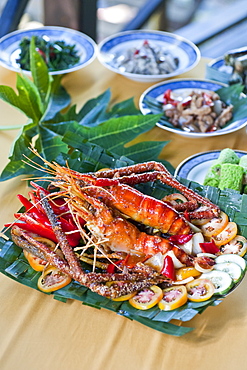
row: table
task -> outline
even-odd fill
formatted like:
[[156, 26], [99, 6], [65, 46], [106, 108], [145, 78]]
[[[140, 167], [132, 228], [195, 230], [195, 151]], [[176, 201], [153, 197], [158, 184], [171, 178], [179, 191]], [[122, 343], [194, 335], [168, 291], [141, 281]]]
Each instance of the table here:
[[[0, 366], [2, 370], [22, 369], [29, 370], [51, 369], [55, 370], [76, 369], [108, 370], [112, 369], [121, 370], [127, 368], [131, 370], [181, 369], [185, 370], [193, 368], [202, 370], [210, 368], [219, 370], [242, 369], [246, 368], [245, 355], [247, 323], [247, 285], [246, 278], [236, 291], [230, 295], [217, 307], [210, 307], [201, 315], [197, 315], [188, 325], [196, 328], [195, 330], [179, 338], [166, 335], [103, 309], [99, 310], [83, 305], [79, 301], [60, 302], [49, 296], [22, 285], [0, 274]], [[89, 99], [99, 95], [108, 88], [111, 88], [113, 102], [121, 101], [134, 96], [137, 104], [140, 94], [152, 84], [135, 83], [107, 70], [96, 59], [91, 65], [81, 70], [65, 76], [64, 83], [74, 102], [80, 107]], [[175, 167], [185, 158], [198, 152], [228, 147], [247, 151], [245, 128], [232, 134], [206, 139], [187, 139], [155, 127], [148, 134], [144, 134], [142, 139], [155, 140], [171, 140], [162, 152], [161, 158], [166, 159]], [[0, 214], [1, 225], [14, 219], [12, 214], [19, 208], [19, 202], [16, 198], [17, 193], [27, 193], [26, 183], [15, 179], [0, 184], [1, 209]], [[1, 126], [27, 122], [25, 116], [0, 100]], [[6, 165], [11, 144], [18, 131], [0, 131], [0, 145], [1, 151], [0, 170]], [[192, 71], [185, 73], [182, 77], [204, 78], [206, 59], [202, 59]], [[0, 84], [15, 86], [16, 74], [0, 67]]]

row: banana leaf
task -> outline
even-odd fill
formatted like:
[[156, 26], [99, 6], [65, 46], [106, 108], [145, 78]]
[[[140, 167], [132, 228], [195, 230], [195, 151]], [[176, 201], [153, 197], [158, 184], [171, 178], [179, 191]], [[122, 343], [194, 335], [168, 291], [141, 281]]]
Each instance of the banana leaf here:
[[[74, 281], [67, 286], [51, 294], [54, 298], [62, 302], [72, 299], [80, 301], [84, 304], [99, 309], [106, 309], [147, 326], [168, 335], [181, 336], [193, 330], [193, 327], [183, 326], [181, 324], [189, 321], [198, 314], [203, 313], [208, 306], [215, 306], [221, 303], [225, 297], [221, 296], [213, 296], [210, 300], [203, 302], [189, 302], [181, 307], [169, 312], [161, 311], [157, 306], [144, 311], [133, 308], [128, 302], [116, 302], [92, 292], [85, 287]], [[247, 202], [247, 195], [243, 195], [231, 190], [226, 190], [222, 191], [216, 188], [203, 186], [183, 178], [178, 178], [180, 182], [207, 198], [219, 206], [225, 212], [229, 215], [230, 220], [237, 223], [240, 233], [247, 238], [247, 212], [245, 211]], [[37, 290], [37, 281], [40, 273], [36, 272], [30, 267], [25, 258], [22, 249], [15, 245], [10, 239], [8, 241], [0, 236], [0, 272], [17, 282]], [[80, 152], [80, 161], [75, 151], [69, 159], [69, 162], [69, 166], [77, 171], [81, 165], [89, 171], [97, 170], [100, 167], [119, 167], [123, 165], [128, 165], [134, 163], [126, 157], [117, 157], [96, 145], [91, 145], [90, 151], [90, 143], [85, 143], [85, 154]], [[153, 196], [160, 197], [173, 192], [174, 190], [166, 185], [154, 182], [142, 185], [142, 191]], [[58, 159], [62, 162], [68, 160], [62, 156]], [[6, 231], [6, 235], [10, 238], [10, 231]]]

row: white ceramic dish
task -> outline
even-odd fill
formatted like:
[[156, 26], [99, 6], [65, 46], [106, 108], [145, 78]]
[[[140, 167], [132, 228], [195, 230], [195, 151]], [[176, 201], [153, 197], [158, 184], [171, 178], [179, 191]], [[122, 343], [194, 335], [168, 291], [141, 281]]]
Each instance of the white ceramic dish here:
[[[192, 42], [180, 36], [168, 32], [144, 30], [139, 30], [135, 31], [127, 31], [118, 33], [103, 40], [98, 46], [99, 48], [98, 59], [105, 67], [114, 72], [122, 75], [132, 80], [139, 82], [155, 82], [179, 75], [191, 69], [196, 66], [200, 59], [200, 51]], [[113, 61], [116, 56], [124, 54], [126, 50], [128, 50], [134, 47], [140, 47], [145, 40], [152, 42], [158, 46], [163, 47], [179, 60], [178, 68], [171, 73], [164, 74], [150, 75], [138, 74], [123, 72], [113, 65]]]
[[[147, 102], [147, 98], [155, 99], [159, 102], [162, 102], [164, 92], [169, 89], [179, 96], [185, 96], [189, 95], [191, 91], [215, 91], [227, 85], [216, 81], [205, 80], [183, 79], [175, 79], [168, 81], [159, 83], [150, 87], [141, 95], [139, 103], [139, 107], [141, 111], [144, 115], [152, 113], [159, 113], [151, 109]], [[168, 127], [165, 123], [158, 121], [156, 125], [162, 129], [187, 137], [194, 138], [212, 137], [226, 134], [231, 133], [240, 129], [247, 125], [247, 115], [246, 113], [246, 118], [233, 122], [221, 129], [216, 131], [203, 133], [188, 132], [174, 127]]]
[[[219, 156], [221, 150], [214, 150], [216, 151], [211, 151], [199, 153], [194, 155], [187, 158], [179, 164], [175, 171], [175, 175], [189, 180], [194, 181], [202, 185], [206, 175], [209, 169], [214, 162]], [[235, 150], [233, 151], [240, 157], [247, 154], [247, 152]]]
[[[80, 32], [68, 28], [51, 26], [41, 27], [42, 28], [15, 31], [6, 35], [0, 39], [0, 64], [7, 69], [20, 72], [20, 67], [16, 60], [19, 56], [20, 52], [19, 44], [23, 37], [31, 38], [33, 36], [40, 36], [38, 37], [46, 36], [52, 41], [63, 41], [69, 45], [76, 45], [76, 49], [80, 59], [78, 63], [72, 66], [67, 69], [48, 72], [52, 75], [69, 73], [82, 68], [89, 64], [95, 59], [97, 51], [96, 43], [88, 36]], [[23, 70], [23, 73], [30, 74], [30, 71]]]

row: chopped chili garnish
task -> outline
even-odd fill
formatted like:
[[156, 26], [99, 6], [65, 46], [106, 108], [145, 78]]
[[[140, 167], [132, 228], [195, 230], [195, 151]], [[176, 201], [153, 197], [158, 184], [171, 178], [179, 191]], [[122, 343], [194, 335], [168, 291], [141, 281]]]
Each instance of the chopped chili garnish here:
[[169, 240], [172, 242], [179, 244], [181, 244], [181, 245], [186, 243], [192, 239], [193, 234], [185, 234], [183, 235], [173, 235], [169, 237]]
[[174, 281], [175, 279], [176, 281], [176, 276], [175, 271], [174, 264], [171, 256], [167, 255], [164, 259], [164, 263], [163, 267], [161, 271], [161, 275], [162, 274], [168, 278]]

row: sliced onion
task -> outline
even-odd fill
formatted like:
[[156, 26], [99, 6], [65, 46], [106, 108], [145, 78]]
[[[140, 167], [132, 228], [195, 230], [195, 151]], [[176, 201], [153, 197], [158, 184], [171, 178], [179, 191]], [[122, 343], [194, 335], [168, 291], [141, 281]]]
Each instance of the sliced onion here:
[[172, 250], [168, 251], [165, 255], [165, 256], [168, 255], [172, 258], [175, 270], [176, 269], [186, 266], [184, 265], [186, 264], [184, 264], [177, 258]]
[[195, 266], [194, 266], [196, 270], [198, 270], [200, 272], [205, 273], [209, 272], [213, 270], [214, 266], [212, 266], [209, 268], [204, 268], [200, 266], [198, 262], [195, 262]]
[[191, 254], [192, 252], [192, 248], [193, 246], [192, 237], [189, 241], [181, 245], [180, 244], [180, 248], [184, 250], [187, 254]]
[[199, 244], [204, 242], [204, 238], [202, 233], [200, 232], [198, 232], [194, 234], [192, 238], [192, 253], [196, 255], [197, 255], [197, 254], [202, 252], [202, 250], [200, 246], [201, 245]]
[[165, 255], [164, 255], [160, 252], [158, 252], [147, 260], [146, 259], [145, 264], [151, 267], [155, 270], [159, 272], [160, 272], [162, 268], [163, 268]]
[[187, 278], [182, 280], [177, 280], [172, 282], [173, 285], [182, 285], [187, 283], [195, 279], [194, 278], [194, 277], [191, 276]]
[[215, 258], [218, 256], [210, 253], [199, 253], [198, 252], [197, 257], [207, 257], [215, 259]]
[[199, 228], [195, 225], [190, 222], [188, 222], [188, 223], [193, 231], [196, 233], [201, 232], [201, 229]]

